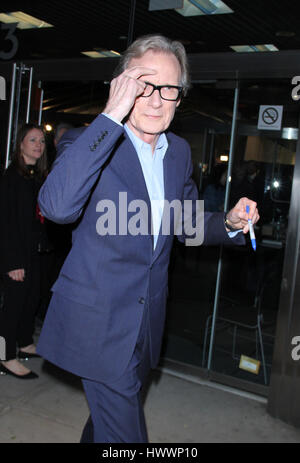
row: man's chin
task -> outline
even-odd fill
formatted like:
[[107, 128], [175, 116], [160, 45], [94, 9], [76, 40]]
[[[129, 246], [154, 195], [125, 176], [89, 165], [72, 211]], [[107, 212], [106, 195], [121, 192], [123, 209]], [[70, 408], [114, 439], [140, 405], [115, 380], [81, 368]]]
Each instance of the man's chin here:
[[155, 135], [159, 134], [163, 132], [167, 129], [167, 125], [161, 123], [163, 122], [158, 120], [153, 120], [149, 118], [150, 119], [146, 120], [142, 127], [144, 132], [145, 133], [151, 135]]

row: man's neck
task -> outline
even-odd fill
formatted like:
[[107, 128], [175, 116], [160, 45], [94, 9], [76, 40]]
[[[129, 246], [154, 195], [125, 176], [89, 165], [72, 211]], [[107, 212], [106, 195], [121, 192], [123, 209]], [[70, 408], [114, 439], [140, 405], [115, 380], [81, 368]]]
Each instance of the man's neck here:
[[133, 133], [133, 134], [144, 142], [150, 145], [152, 150], [152, 154], [154, 154], [157, 143], [159, 138], [161, 134], [150, 134], [136, 130], [128, 120], [126, 123], [127, 128]]

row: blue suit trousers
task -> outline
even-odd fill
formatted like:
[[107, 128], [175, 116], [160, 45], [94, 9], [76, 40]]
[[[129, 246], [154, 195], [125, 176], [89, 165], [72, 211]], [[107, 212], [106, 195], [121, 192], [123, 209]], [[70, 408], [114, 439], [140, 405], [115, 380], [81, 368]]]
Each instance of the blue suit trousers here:
[[149, 329], [147, 309], [145, 305], [146, 311], [143, 316], [141, 327], [134, 352], [127, 368], [120, 378], [112, 382], [100, 382], [82, 378], [83, 385], [90, 410], [90, 415], [83, 431], [81, 439], [81, 443], [93, 442], [96, 443], [143, 443], [148, 442], [148, 439], [142, 402], [141, 399], [141, 389], [150, 371], [151, 360], [150, 356], [149, 339]]

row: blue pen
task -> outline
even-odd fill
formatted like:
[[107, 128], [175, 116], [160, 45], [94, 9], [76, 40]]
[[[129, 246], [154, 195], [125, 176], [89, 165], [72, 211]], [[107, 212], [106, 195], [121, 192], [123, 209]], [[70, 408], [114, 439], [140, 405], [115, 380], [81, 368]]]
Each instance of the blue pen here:
[[[256, 239], [254, 231], [254, 227], [253, 226], [252, 221], [248, 216], [248, 221], [249, 227], [250, 237], [253, 250], [256, 251]], [[249, 214], [250, 210], [249, 205], [247, 205], [246, 208], [246, 213]]]

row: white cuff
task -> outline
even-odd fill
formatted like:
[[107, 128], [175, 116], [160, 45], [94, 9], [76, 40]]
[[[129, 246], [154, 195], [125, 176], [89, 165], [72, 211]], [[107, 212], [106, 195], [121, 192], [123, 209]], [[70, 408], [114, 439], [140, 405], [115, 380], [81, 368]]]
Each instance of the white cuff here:
[[102, 114], [106, 117], [113, 121], [114, 122], [121, 126], [123, 126], [123, 124], [119, 121], [117, 120], [113, 117], [105, 113], [100, 113]]
[[228, 236], [231, 238], [233, 238], [239, 233], [243, 230], [241, 229], [238, 230], [233, 232], [228, 232]]

